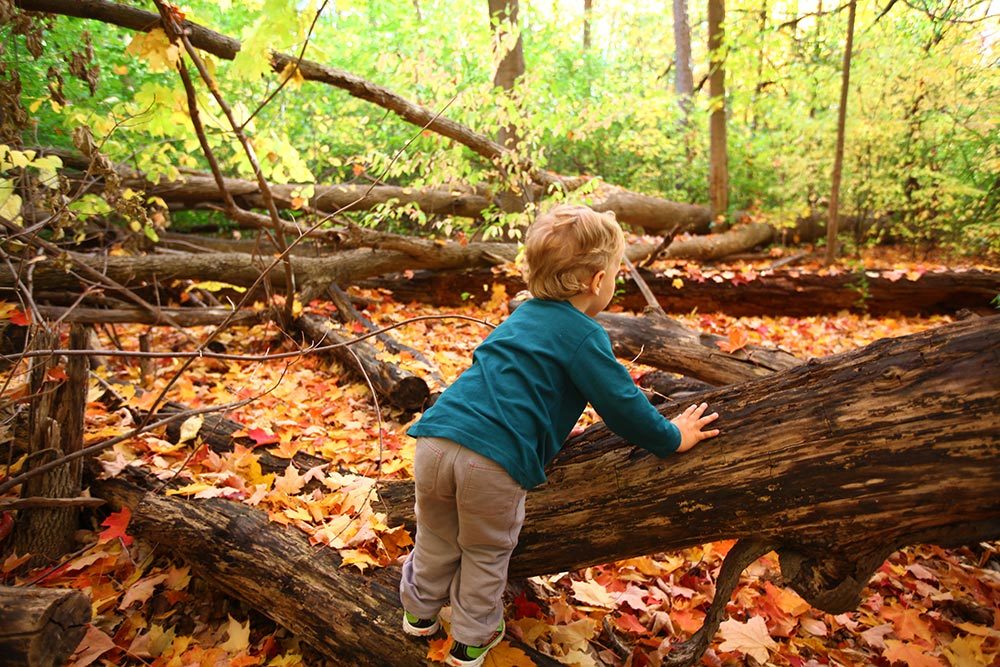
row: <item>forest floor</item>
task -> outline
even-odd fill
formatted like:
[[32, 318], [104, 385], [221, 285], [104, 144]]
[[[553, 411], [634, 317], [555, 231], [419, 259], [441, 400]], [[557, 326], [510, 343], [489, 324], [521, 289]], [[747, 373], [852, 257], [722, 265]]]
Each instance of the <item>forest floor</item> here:
[[[222, 455], [209, 452], [195, 439], [172, 444], [161, 431], [122, 442], [100, 456], [106, 474], [114, 475], [128, 465], [141, 465], [165, 479], [181, 471], [182, 487], [169, 492], [196, 498], [223, 497], [257, 506], [291, 530], [304, 530], [315, 544], [340, 549], [346, 567], [370, 568], [390, 565], [410, 540], [403, 529], [386, 526], [368, 492], [375, 479], [407, 479], [412, 473], [413, 441], [404, 434], [415, 416], [373, 407], [367, 387], [328, 358], [313, 354], [283, 362], [195, 361], [166, 396], [194, 408], [226, 403], [259, 394], [261, 398], [224, 416], [245, 425], [245, 435], [257, 443]], [[817, 611], [782, 584], [775, 554], [766, 555], [746, 570], [728, 608], [729, 616], [702, 662], [707, 665], [771, 664], [798, 667], [818, 665], [1000, 665], [1000, 543], [986, 543], [948, 550], [926, 544], [896, 551], [871, 580], [856, 611], [835, 616]], [[330, 665], [263, 615], [213, 590], [178, 560], [128, 535], [128, 511], [85, 514], [89, 529], [80, 533], [82, 549], [59, 564], [26, 572], [14, 555], [0, 565], [0, 576], [7, 584], [80, 588], [92, 598], [95, 619], [71, 665]], [[713, 582], [731, 542], [725, 541], [529, 580], [528, 592], [508, 601], [509, 632], [569, 665], [658, 665], [664, 650], [699, 628], [714, 592]], [[880, 338], [905, 335], [950, 322], [951, 317], [875, 317], [843, 311], [833, 315], [806, 317], [733, 317], [718, 313], [671, 313], [692, 329], [782, 348], [802, 358], [825, 356], [864, 346]], [[448, 384], [470, 363], [472, 351], [490, 329], [474, 322], [443, 319], [404, 324], [392, 335], [422, 353], [433, 368], [408, 354], [382, 356], [425, 377], [433, 369]], [[146, 377], [138, 364], [112, 357], [99, 374], [122, 387], [127, 406], [144, 409], [181, 364], [179, 360], [159, 360]], [[273, 325], [230, 328], [217, 338], [229, 353], [261, 354], [295, 350], [297, 346]], [[150, 331], [152, 350], [189, 348], [179, 331], [119, 324], [102, 332], [104, 346], [138, 350], [138, 334]], [[371, 301], [364, 314], [381, 327], [418, 316], [446, 314], [440, 307], [395, 302], [389, 294], [352, 290]], [[134, 424], [127, 409], [110, 410], [96, 400], [102, 389], [95, 383], [88, 403], [86, 440], [91, 443], [122, 433]], [[285, 458], [301, 451], [328, 459], [331, 466], [264, 476], [256, 462], [257, 446]], [[936, 270], [943, 264], [879, 253], [860, 258], [866, 269], [910, 273]], [[509, 295], [498, 289], [489, 303], [446, 310], [497, 324], [506, 316]], [[731, 265], [669, 264], [680, 275], [718, 275], [761, 270], [768, 261]], [[531, 665], [526, 656], [505, 643], [492, 653], [487, 665]], [[443, 659], [448, 640], [429, 642], [429, 659]], [[308, 480], [320, 479], [329, 492], [300, 493]], [[635, 378], [648, 370], [640, 358], [626, 363]], [[329, 314], [332, 305], [315, 301], [304, 309]], [[579, 426], [584, 427], [597, 418], [588, 408]], [[187, 331], [198, 341], [210, 330], [193, 328]], [[20, 460], [8, 470], [0, 464], [0, 478], [19, 469]], [[798, 271], [820, 271], [819, 265], [803, 265]]]

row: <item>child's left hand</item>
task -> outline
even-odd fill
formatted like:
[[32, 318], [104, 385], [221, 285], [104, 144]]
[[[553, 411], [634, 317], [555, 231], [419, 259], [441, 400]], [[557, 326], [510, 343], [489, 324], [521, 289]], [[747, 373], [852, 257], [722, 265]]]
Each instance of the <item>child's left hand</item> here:
[[714, 412], [706, 416], [702, 416], [709, 406], [704, 402], [699, 405], [691, 405], [681, 414], [671, 420], [680, 430], [682, 438], [678, 452], [686, 452], [705, 439], [717, 436], [720, 432], [719, 428], [706, 431], [701, 430], [719, 417], [718, 413]]

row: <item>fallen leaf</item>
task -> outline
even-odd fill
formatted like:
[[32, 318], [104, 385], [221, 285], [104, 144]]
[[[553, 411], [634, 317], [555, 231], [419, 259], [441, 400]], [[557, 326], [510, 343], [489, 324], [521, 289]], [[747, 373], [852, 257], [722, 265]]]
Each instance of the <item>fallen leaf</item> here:
[[152, 595], [156, 586], [167, 579], [167, 574], [159, 574], [141, 579], [128, 588], [118, 607], [120, 611], [128, 608], [136, 602], [145, 603]]
[[605, 587], [594, 581], [572, 581], [573, 597], [584, 603], [589, 605], [611, 609], [615, 607], [615, 599], [610, 595]]
[[133, 538], [125, 533], [131, 518], [131, 510], [126, 506], [121, 511], [112, 513], [100, 524], [107, 528], [99, 534], [99, 543], [103, 543], [111, 541], [117, 538], [121, 538], [122, 542], [125, 546], [129, 546], [132, 542]]
[[957, 638], [944, 648], [943, 653], [951, 667], [975, 667], [989, 663], [982, 650], [985, 638], [969, 635]]
[[870, 646], [879, 650], [884, 650], [885, 646], [884, 641], [885, 636], [893, 632], [893, 625], [890, 623], [886, 623], [871, 628], [861, 633], [862, 639]]
[[535, 667], [535, 664], [528, 655], [521, 650], [512, 646], [508, 641], [501, 641], [498, 645], [491, 650], [487, 655], [484, 662], [484, 667]]
[[197, 435], [203, 424], [204, 419], [204, 415], [194, 415], [185, 420], [182, 424], [180, 430], [180, 436], [177, 444], [186, 442], [192, 439]]
[[886, 646], [883, 656], [893, 665], [898, 662], [907, 667], [941, 667], [945, 664], [938, 658], [927, 654], [920, 645], [888, 639], [884, 641]]
[[750, 339], [748, 333], [744, 330], [740, 328], [731, 328], [728, 333], [728, 338], [724, 340], [716, 341], [717, 346], [724, 351], [731, 354], [745, 347], [750, 343]]
[[88, 624], [86, 633], [77, 648], [66, 667], [85, 667], [91, 664], [104, 653], [116, 646], [112, 638], [92, 624]]
[[731, 618], [720, 625], [719, 632], [724, 641], [718, 648], [722, 651], [735, 651], [751, 656], [760, 663], [766, 663], [769, 657], [769, 651], [777, 649], [778, 645], [770, 636], [764, 619], [759, 616], [753, 616], [745, 624]]
[[229, 615], [228, 634], [227, 641], [220, 645], [221, 648], [232, 654], [238, 653], [247, 649], [249, 645], [250, 625], [249, 619], [246, 624], [242, 624]]

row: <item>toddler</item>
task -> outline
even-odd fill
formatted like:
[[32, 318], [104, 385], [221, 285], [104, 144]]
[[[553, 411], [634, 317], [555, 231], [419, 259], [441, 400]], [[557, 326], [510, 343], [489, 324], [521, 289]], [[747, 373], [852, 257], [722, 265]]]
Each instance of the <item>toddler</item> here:
[[477, 667], [505, 634], [502, 601], [510, 558], [522, 526], [527, 490], [546, 482], [544, 467], [554, 458], [589, 401], [612, 431], [659, 456], [686, 450], [720, 431], [702, 429], [719, 417], [715, 412], [703, 417], [708, 405], [693, 405], [671, 421], [658, 414], [614, 356], [608, 335], [593, 318], [606, 308], [613, 295], [625, 245], [623, 232], [611, 214], [599, 214], [584, 206], [560, 205], [538, 218], [528, 229], [525, 242], [528, 288], [534, 297], [520, 306], [476, 348], [471, 365], [407, 433], [417, 438], [414, 468], [417, 528], [415, 546], [404, 564], [400, 589], [405, 633], [426, 637], [439, 630], [438, 613], [450, 600], [452, 611], [451, 635], [455, 641], [445, 662], [455, 667]]

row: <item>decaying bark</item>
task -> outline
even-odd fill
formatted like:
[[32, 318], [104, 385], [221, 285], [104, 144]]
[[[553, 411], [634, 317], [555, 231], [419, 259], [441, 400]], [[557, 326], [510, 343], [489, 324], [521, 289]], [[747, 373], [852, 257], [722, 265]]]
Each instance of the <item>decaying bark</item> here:
[[[723, 434], [688, 453], [660, 460], [623, 442], [599, 424], [571, 442], [548, 469], [549, 482], [528, 494], [526, 522], [511, 565], [511, 577], [576, 569], [588, 565], [729, 538], [741, 539], [722, 568], [727, 581], [764, 550], [776, 548], [788, 584], [814, 606], [834, 614], [855, 608], [869, 576], [892, 550], [909, 543], [959, 544], [1000, 538], [1000, 316], [976, 318], [903, 338], [883, 340], [857, 351], [803, 364], [758, 380], [695, 395], [720, 412]], [[97, 486], [98, 493], [134, 507], [133, 527], [181, 550], [207, 578], [266, 612], [334, 657], [348, 656], [357, 664], [407, 664], [413, 648], [395, 631], [397, 567], [363, 576], [337, 568], [340, 559], [329, 550], [309, 548], [303, 535], [268, 524], [262, 513], [235, 503], [154, 497], [118, 478]], [[405, 482], [382, 483], [381, 496], [395, 518], [412, 523], [412, 484]], [[720, 585], [716, 607], [724, 604], [726, 586]], [[701, 636], [715, 633], [711, 622]], [[319, 621], [316, 608], [329, 610]], [[717, 607], [708, 616], [719, 621]], [[660, 409], [670, 415], [677, 405]]]
[[[83, 426], [87, 387], [87, 358], [82, 356], [71, 356], [60, 370], [58, 360], [51, 357], [37, 357], [32, 360], [30, 384], [32, 399], [28, 415], [29, 459], [24, 467], [25, 471], [59, 457], [80, 450], [83, 446]], [[20, 509], [8, 548], [19, 554], [33, 553], [30, 563], [35, 566], [45, 564], [74, 549], [74, 537], [79, 521], [79, 506]], [[22, 498], [74, 498], [80, 496], [82, 465], [78, 460], [30, 479], [21, 487]], [[41, 350], [58, 348], [58, 331], [46, 332], [39, 328], [35, 332], [32, 346]], [[85, 326], [77, 324], [71, 328], [70, 347], [84, 350], [88, 339]]]
[[[759, 275], [749, 282], [718, 277], [699, 281], [685, 275], [675, 287], [676, 276], [640, 270], [661, 306], [669, 313], [688, 312], [696, 308], [701, 312], [721, 311], [734, 316], [749, 315], [801, 316], [833, 313], [843, 310], [880, 315], [895, 313], [906, 315], [950, 314], [963, 309], [986, 315], [996, 312], [990, 302], [1000, 291], [1000, 271], [968, 270], [924, 273], [917, 279], [885, 277], [882, 272], [823, 275], [792, 270], [781, 270]], [[479, 303], [488, 301], [492, 295], [490, 286], [501, 283], [511, 295], [527, 288], [520, 276], [473, 269], [464, 271], [416, 272], [407, 277], [397, 275], [359, 281], [358, 286], [388, 289], [398, 301], [420, 301], [442, 306], [457, 306], [469, 301]], [[623, 294], [612, 303], [630, 310], [642, 311], [646, 303], [636, 286], [626, 281]]]
[[717, 344], [725, 340], [722, 336], [697, 332], [669, 318], [649, 313], [641, 317], [612, 313], [600, 313], [596, 319], [609, 334], [616, 356], [629, 359], [663, 370], [679, 373], [717, 385], [729, 384], [762, 377], [776, 371], [785, 370], [801, 363], [799, 359], [784, 351], [751, 345], [732, 353], [724, 352]]
[[91, 618], [91, 604], [87, 595], [78, 590], [0, 586], [0, 667], [57, 667], [65, 664], [66, 660], [74, 651], [86, 632], [86, 627]]

